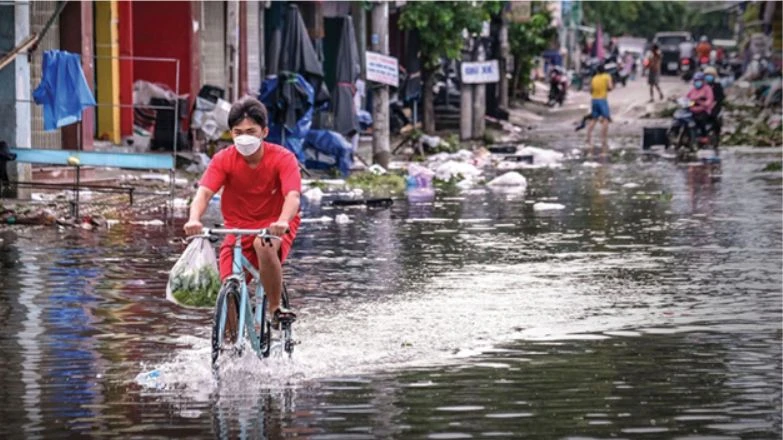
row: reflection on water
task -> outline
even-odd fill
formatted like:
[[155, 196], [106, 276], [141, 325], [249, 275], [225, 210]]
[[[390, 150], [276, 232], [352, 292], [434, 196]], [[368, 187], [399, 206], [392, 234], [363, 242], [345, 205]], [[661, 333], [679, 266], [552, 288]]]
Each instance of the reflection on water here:
[[[563, 169], [525, 171], [530, 186], [525, 197], [479, 189], [442, 196], [431, 203], [398, 203], [390, 210], [341, 209], [311, 205], [305, 211], [310, 219], [348, 213], [352, 224], [304, 223], [286, 271], [299, 316], [294, 336], [301, 341], [292, 360], [261, 361], [246, 355], [228, 367], [218, 388], [209, 370], [209, 311], [183, 309], [164, 301], [167, 272], [183, 248], [170, 239], [180, 230], [119, 224], [104, 232], [13, 229], [0, 232], [0, 424], [0, 437], [50, 437], [80, 435], [243, 438], [550, 438], [583, 437], [711, 438], [779, 438], [781, 434], [781, 184], [756, 173], [766, 158], [737, 150], [726, 152], [719, 180], [668, 162], [631, 159], [601, 164], [568, 163]], [[535, 211], [534, 202], [563, 203], [564, 210]], [[154, 369], [161, 376], [146, 383], [135, 379]]]

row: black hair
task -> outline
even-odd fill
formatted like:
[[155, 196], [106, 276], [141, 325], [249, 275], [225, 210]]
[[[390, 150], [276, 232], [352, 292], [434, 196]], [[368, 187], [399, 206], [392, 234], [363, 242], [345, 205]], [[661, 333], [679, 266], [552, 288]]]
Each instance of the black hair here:
[[605, 67], [604, 63], [599, 63], [597, 67], [597, 72], [600, 73], [605, 73], [606, 70]]
[[229, 128], [232, 128], [240, 123], [243, 119], [249, 119], [261, 126], [263, 128], [267, 128], [267, 110], [263, 103], [256, 99], [251, 97], [246, 97], [239, 100], [232, 105], [228, 117], [228, 122]]

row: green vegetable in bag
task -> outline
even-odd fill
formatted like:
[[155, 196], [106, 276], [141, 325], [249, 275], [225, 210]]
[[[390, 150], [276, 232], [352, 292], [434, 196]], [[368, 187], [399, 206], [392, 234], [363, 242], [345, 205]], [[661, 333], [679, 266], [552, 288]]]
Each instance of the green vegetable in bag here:
[[167, 299], [183, 306], [198, 307], [213, 307], [221, 284], [215, 252], [208, 240], [201, 238], [195, 238], [187, 247], [170, 272], [166, 295]]

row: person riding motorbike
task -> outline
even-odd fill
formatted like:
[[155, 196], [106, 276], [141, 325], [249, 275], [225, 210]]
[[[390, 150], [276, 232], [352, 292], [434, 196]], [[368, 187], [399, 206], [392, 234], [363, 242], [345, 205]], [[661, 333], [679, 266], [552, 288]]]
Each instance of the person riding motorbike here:
[[694, 75], [693, 82], [693, 86], [686, 96], [689, 100], [693, 102], [690, 109], [692, 113], [698, 129], [701, 136], [705, 136], [705, 123], [709, 120], [713, 108], [715, 104], [712, 88], [706, 85], [704, 72], [698, 72]]
[[712, 121], [715, 125], [718, 132], [720, 134], [721, 125], [719, 115], [726, 96], [721, 83], [717, 81], [718, 77], [718, 73], [716, 68], [709, 66], [704, 71], [705, 81], [711, 88], [713, 93], [715, 104], [710, 114]]
[[708, 40], [707, 36], [702, 36], [699, 43], [696, 48], [697, 59], [701, 64], [704, 59], [709, 60], [710, 54], [712, 50], [712, 46]]

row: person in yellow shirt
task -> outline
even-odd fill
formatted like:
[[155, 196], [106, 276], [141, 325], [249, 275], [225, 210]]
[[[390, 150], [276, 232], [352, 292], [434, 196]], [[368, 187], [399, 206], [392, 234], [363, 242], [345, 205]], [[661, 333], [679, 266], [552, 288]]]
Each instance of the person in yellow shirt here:
[[612, 90], [613, 86], [612, 80], [610, 75], [606, 73], [603, 64], [598, 66], [598, 73], [594, 75], [591, 81], [591, 92], [592, 98], [591, 107], [592, 111], [590, 124], [587, 133], [587, 144], [591, 145], [592, 132], [595, 126], [599, 121], [602, 125], [602, 147], [606, 155], [608, 148], [607, 140], [608, 132], [608, 125], [611, 121], [610, 110], [608, 102], [608, 92]]

